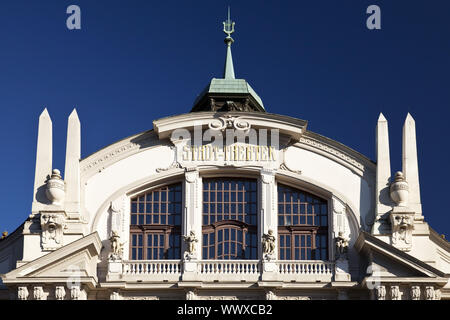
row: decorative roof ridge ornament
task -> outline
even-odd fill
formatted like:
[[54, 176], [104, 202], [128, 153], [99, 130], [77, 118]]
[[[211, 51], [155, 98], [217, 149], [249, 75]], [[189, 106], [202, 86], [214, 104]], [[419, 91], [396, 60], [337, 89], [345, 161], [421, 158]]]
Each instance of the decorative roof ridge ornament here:
[[191, 112], [207, 111], [220, 112], [238, 111], [249, 112], [266, 112], [263, 103], [261, 99], [245, 79], [236, 79], [233, 62], [231, 49], [231, 45], [234, 41], [231, 36], [235, 31], [235, 22], [231, 20], [230, 13], [230, 9], [228, 6], [228, 14], [227, 18], [223, 23], [223, 31], [226, 35], [224, 41], [227, 47], [226, 57], [224, 66], [223, 77], [219, 78], [212, 78], [210, 82], [207, 86], [196, 98]]
[[231, 45], [234, 41], [231, 35], [235, 30], [234, 28], [235, 22], [232, 22], [230, 18], [230, 7], [228, 7], [228, 16], [227, 20], [223, 22], [223, 31], [227, 36], [224, 41], [227, 45], [227, 52], [224, 71], [224, 79], [235, 79], [235, 76], [233, 63], [231, 51]]

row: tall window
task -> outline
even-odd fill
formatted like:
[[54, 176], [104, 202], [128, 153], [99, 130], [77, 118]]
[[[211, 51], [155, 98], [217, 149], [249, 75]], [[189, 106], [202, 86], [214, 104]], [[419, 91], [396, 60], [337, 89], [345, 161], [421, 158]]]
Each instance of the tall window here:
[[256, 180], [250, 179], [203, 179], [203, 248], [203, 259], [257, 259], [257, 185]]
[[278, 184], [278, 236], [279, 260], [328, 260], [328, 208], [327, 201], [311, 194], [284, 185]]
[[181, 255], [181, 238], [182, 188], [180, 183], [160, 188], [135, 197], [131, 199], [130, 251], [130, 259], [134, 260], [167, 259], [180, 259]]

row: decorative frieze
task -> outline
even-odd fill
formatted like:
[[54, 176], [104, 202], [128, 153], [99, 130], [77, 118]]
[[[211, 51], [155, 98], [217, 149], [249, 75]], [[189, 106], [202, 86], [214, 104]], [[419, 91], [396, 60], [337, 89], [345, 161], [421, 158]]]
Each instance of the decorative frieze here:
[[361, 170], [364, 170], [364, 165], [357, 161], [353, 158], [346, 154], [345, 154], [330, 146], [320, 142], [305, 137], [301, 137], [299, 141], [303, 144], [316, 148], [331, 154], [345, 161]]

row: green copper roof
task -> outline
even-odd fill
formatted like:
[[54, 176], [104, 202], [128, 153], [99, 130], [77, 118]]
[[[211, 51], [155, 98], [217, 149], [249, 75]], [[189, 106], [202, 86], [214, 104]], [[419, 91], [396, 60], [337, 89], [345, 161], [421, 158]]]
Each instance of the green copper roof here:
[[209, 84], [197, 98], [194, 103], [195, 106], [202, 98], [206, 94], [210, 93], [221, 94], [219, 93], [228, 94], [250, 94], [262, 108], [265, 110], [262, 100], [245, 79], [223, 79], [213, 78]]

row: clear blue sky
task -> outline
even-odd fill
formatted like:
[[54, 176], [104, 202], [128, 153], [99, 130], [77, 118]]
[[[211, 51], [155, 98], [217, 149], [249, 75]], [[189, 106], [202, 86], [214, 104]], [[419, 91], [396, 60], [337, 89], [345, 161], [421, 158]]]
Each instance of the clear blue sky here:
[[[151, 128], [154, 119], [189, 111], [196, 96], [212, 77], [222, 76], [225, 53], [222, 25], [229, 3], [236, 26], [233, 53], [236, 77], [247, 79], [263, 100], [267, 111], [308, 120], [310, 130], [334, 139], [373, 159], [375, 155], [375, 127], [379, 112], [383, 112], [389, 122], [393, 173], [401, 168], [401, 134], [404, 119], [408, 111], [416, 119], [422, 200], [425, 218], [436, 231], [450, 235], [450, 214], [446, 209], [450, 175], [446, 162], [449, 158], [448, 125], [450, 98], [450, 1], [363, 0], [271, 1], [178, 1], [98, 0], [46, 1], [2, 0], [0, 6], [0, 126], [1, 144], [0, 229], [12, 232], [31, 212], [38, 118], [44, 107], [48, 108], [53, 122], [54, 148], [54, 166], [63, 172], [67, 119], [72, 109], [76, 106], [82, 125], [82, 157], [125, 137]], [[66, 28], [66, 8], [72, 4], [80, 5], [82, 17], [81, 30], [71, 31]], [[366, 27], [366, 8], [373, 3], [381, 7], [381, 30], [370, 31]]]

